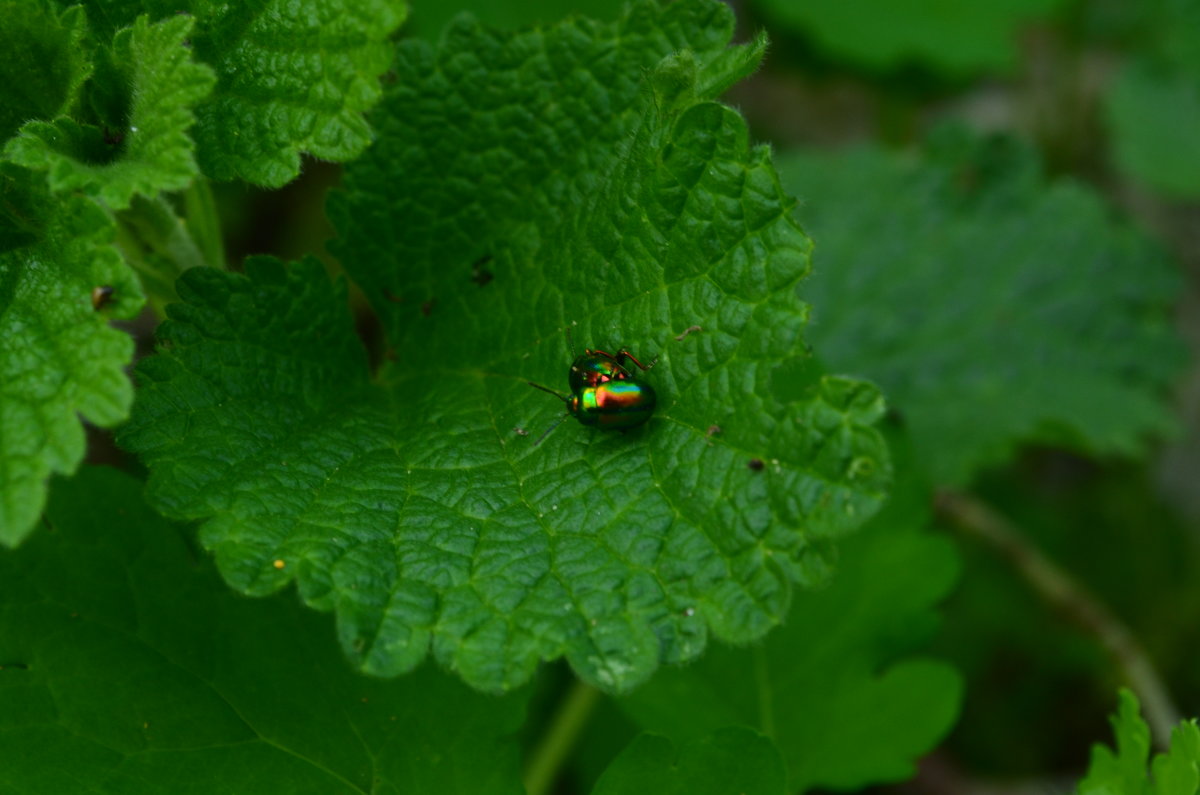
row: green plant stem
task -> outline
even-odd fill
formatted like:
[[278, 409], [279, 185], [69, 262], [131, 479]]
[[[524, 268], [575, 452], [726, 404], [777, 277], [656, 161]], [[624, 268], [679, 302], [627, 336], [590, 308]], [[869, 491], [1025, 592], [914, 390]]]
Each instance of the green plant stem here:
[[129, 208], [117, 214], [118, 229], [117, 244], [125, 259], [140, 275], [148, 299], [161, 315], [163, 305], [176, 299], [173, 283], [185, 269], [207, 265], [206, 258], [184, 224], [167, 201], [161, 196], [151, 199], [135, 196]]
[[545, 795], [553, 784], [563, 761], [573, 745], [600, 696], [599, 691], [580, 680], [575, 679], [540, 741], [528, 760], [523, 778], [528, 795]]
[[1130, 631], [1103, 603], [1026, 539], [1019, 529], [989, 506], [969, 495], [952, 491], [941, 491], [936, 499], [939, 513], [967, 535], [986, 543], [1005, 557], [1042, 598], [1095, 637], [1109, 653], [1140, 701], [1157, 746], [1165, 750], [1169, 746], [1170, 734], [1181, 718], [1161, 678], [1144, 650]]
[[196, 177], [183, 195], [186, 226], [208, 265], [220, 269], [225, 269], [225, 254], [220, 219], [209, 181], [203, 176]]

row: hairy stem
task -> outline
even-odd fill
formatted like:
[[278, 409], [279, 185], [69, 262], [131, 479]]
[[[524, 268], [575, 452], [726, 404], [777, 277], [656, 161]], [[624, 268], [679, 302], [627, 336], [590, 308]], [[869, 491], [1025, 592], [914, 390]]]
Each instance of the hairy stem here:
[[1064, 570], [1045, 556], [1007, 519], [982, 502], [968, 495], [952, 491], [941, 491], [937, 499], [938, 512], [964, 533], [988, 544], [1005, 557], [1041, 597], [1095, 637], [1109, 653], [1140, 701], [1157, 746], [1163, 749], [1168, 747], [1172, 729], [1181, 719], [1164, 684], [1144, 650], [1130, 631], [1109, 609]]
[[585, 724], [600, 696], [599, 691], [580, 680], [575, 679], [540, 741], [531, 754], [525, 769], [524, 780], [527, 795], [545, 795], [554, 783], [563, 762]]

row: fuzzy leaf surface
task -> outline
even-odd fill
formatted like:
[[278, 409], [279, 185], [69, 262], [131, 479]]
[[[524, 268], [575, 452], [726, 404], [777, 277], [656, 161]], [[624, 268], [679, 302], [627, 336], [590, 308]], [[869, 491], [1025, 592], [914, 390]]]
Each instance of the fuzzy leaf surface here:
[[6, 145], [3, 157], [28, 168], [47, 172], [51, 189], [56, 192], [80, 191], [115, 209], [127, 207], [134, 193], [152, 197], [161, 191], [185, 188], [198, 172], [189, 131], [195, 120], [192, 108], [211, 91], [214, 80], [211, 70], [192, 61], [186, 42], [192, 28], [192, 18], [179, 15], [152, 25], [143, 15], [132, 26], [116, 32], [107, 62], [117, 66], [103, 77], [126, 87], [129, 97], [128, 121], [121, 128], [109, 130], [68, 117], [47, 121], [30, 121], [21, 128], [20, 135]]
[[756, 0], [753, 4], [778, 25], [791, 27], [807, 35], [832, 56], [852, 61], [874, 69], [891, 69], [915, 61], [951, 75], [968, 74], [980, 71], [1010, 71], [1017, 61], [1020, 26], [1047, 16], [1062, 4], [1062, 0], [1003, 0], [985, 3], [948, 3], [937, 0], [872, 0], [847, 4], [836, 0]]
[[[133, 340], [108, 324], [112, 318], [133, 317], [144, 303], [139, 284], [112, 244], [114, 224], [100, 207], [80, 195], [62, 199], [48, 196], [39, 176], [10, 165], [0, 167], [0, 198], [6, 211], [0, 229], [7, 250], [0, 254], [0, 544], [14, 546], [31, 531], [45, 501], [46, 483], [51, 474], [71, 474], [85, 455], [85, 439], [81, 419], [106, 428], [126, 418], [132, 401], [132, 386], [123, 370], [133, 355]], [[93, 289], [104, 286], [113, 288], [110, 302], [98, 309], [93, 306]]]
[[1148, 774], [1147, 765], [1150, 760], [1150, 731], [1140, 714], [1138, 700], [1129, 690], [1121, 690], [1119, 697], [1118, 712], [1110, 718], [1116, 741], [1116, 751], [1099, 744], [1093, 747], [1088, 773], [1077, 789], [1078, 795], [1196, 795], [1200, 790], [1200, 731], [1195, 720], [1181, 722], [1172, 732], [1169, 751], [1155, 755]]
[[922, 161], [870, 149], [791, 155], [780, 166], [787, 184], [803, 203], [802, 216], [819, 242], [820, 261], [809, 293], [818, 313], [812, 332], [814, 344], [833, 369], [877, 380], [912, 432], [918, 462], [938, 484], [962, 484], [981, 466], [1004, 461], [1019, 442], [1057, 443], [1102, 454], [1137, 454], [1151, 435], [1168, 432], [1174, 424], [1164, 397], [1185, 356], [1169, 315], [1180, 282], [1173, 264], [1147, 238], [1116, 220], [1093, 192], [1069, 182], [1046, 183], [1029, 153], [1004, 140], [982, 141], [946, 134]]
[[592, 790], [592, 795], [638, 795], [652, 792], [658, 795], [725, 795], [732, 792], [741, 795], [784, 795], [786, 778], [779, 754], [768, 739], [749, 729], [735, 727], [720, 730], [708, 736], [683, 744], [678, 748], [667, 738], [646, 734], [640, 735], [610, 764]]
[[[857, 381], [822, 376], [807, 358], [800, 334], [806, 312], [796, 290], [807, 269], [808, 241], [796, 226], [765, 150], [748, 148], [744, 123], [733, 111], [690, 94], [745, 68], [702, 21], [733, 25], [724, 5], [692, 0], [632, 7], [626, 32], [585, 22], [512, 36], [459, 27], [437, 62], [424, 44], [406, 48], [396, 95], [378, 117], [383, 138], [347, 181], [346, 199], [336, 209], [344, 264], [377, 303], [396, 360], [370, 381], [340, 291], [314, 266], [251, 265], [247, 277], [189, 273], [180, 284], [181, 304], [161, 332], [169, 350], [143, 364], [139, 403], [123, 441], [148, 461], [153, 504], [173, 516], [205, 520], [201, 535], [232, 585], [247, 592], [271, 592], [294, 580], [307, 603], [337, 612], [343, 646], [362, 669], [385, 676], [409, 670], [430, 653], [478, 687], [500, 691], [528, 680], [539, 660], [565, 656], [582, 678], [613, 691], [639, 684], [662, 662], [698, 656], [711, 635], [731, 642], [758, 638], [785, 615], [792, 585], [823, 578], [831, 540], [857, 526], [877, 505], [890, 477], [886, 448], [872, 424], [883, 409], [877, 390]], [[658, 392], [658, 410], [649, 423], [623, 434], [566, 424], [539, 446], [513, 429], [541, 430], [561, 416], [563, 406], [525, 381], [564, 385], [570, 360], [561, 328], [574, 319], [581, 344], [627, 344], [658, 365], [645, 376]], [[722, 72], [708, 75], [698, 52], [668, 58], [652, 73], [622, 66], [622, 46], [668, 55], [685, 41], [705, 45]], [[539, 74], [545, 81], [531, 106], [522, 93]], [[531, 107], [558, 119], [557, 126], [527, 115]], [[775, 381], [784, 368], [792, 375], [786, 392]], [[704, 327], [677, 342], [673, 338], [692, 324]], [[464, 105], [462, 92], [485, 91]]]
[[857, 535], [840, 545], [839, 565], [832, 584], [823, 590], [796, 594], [785, 624], [751, 649], [714, 648], [693, 665], [661, 671], [650, 683], [617, 703], [643, 730], [663, 734], [678, 742], [692, 740], [725, 725], [752, 726], [773, 739], [788, 768], [788, 792], [822, 789], [855, 790], [871, 784], [903, 780], [913, 776], [915, 761], [944, 738], [957, 715], [962, 696], [961, 676], [947, 663], [913, 653], [931, 637], [939, 621], [933, 607], [950, 591], [958, 573], [958, 559], [949, 540], [923, 531], [929, 519], [927, 490], [913, 489], [902, 502], [895, 499]]
[[394, 683], [365, 678], [351, 671], [330, 637], [328, 621], [287, 597], [250, 601], [232, 594], [205, 560], [198, 562], [183, 533], [150, 510], [140, 498], [141, 483], [113, 470], [86, 467], [73, 480], [56, 482], [47, 512], [48, 529], [0, 560], [0, 732], [0, 791], [28, 793], [152, 793], [277, 792], [327, 794], [406, 792], [519, 795], [518, 748], [510, 738], [524, 720], [524, 694], [485, 698], [431, 666]]
[[406, 18], [405, 0], [257, 0], [235, 3], [212, 0], [86, 0], [90, 16], [98, 26], [129, 24], [138, 13], [147, 12], [155, 19], [167, 18], [184, 9], [196, 18], [191, 44], [196, 58], [216, 71], [217, 83], [209, 98], [196, 109], [198, 121], [194, 133], [201, 170], [218, 181], [238, 178], [268, 187], [279, 187], [298, 176], [302, 152], [324, 160], [345, 161], [357, 156], [372, 139], [372, 132], [363, 115], [380, 98], [380, 82], [391, 62], [393, 47], [387, 40]]
[[54, 14], [26, 0], [7, 0], [0, 4], [0, 18], [5, 20], [0, 29], [0, 51], [5, 55], [0, 61], [0, 142], [10, 139], [24, 123], [31, 119], [49, 120], [59, 116], [76, 98], [80, 87], [91, 71], [91, 65], [82, 46], [86, 25], [84, 14], [77, 8]]

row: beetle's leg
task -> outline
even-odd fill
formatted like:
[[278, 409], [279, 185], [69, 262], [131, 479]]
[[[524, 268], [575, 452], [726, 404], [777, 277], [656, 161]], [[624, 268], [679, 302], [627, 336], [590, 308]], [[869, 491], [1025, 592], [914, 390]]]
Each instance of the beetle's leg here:
[[539, 444], [566, 419], [570, 416], [569, 412], [561, 417], [544, 432], [538, 438], [534, 443], [533, 446], [537, 446]]
[[626, 349], [622, 348], [618, 352], [615, 357], [610, 357], [620, 366], [624, 366], [622, 359], [628, 359], [634, 362], [641, 370], [645, 371], [654, 367], [658, 360], [658, 356], [655, 356], [648, 365], [644, 365]]

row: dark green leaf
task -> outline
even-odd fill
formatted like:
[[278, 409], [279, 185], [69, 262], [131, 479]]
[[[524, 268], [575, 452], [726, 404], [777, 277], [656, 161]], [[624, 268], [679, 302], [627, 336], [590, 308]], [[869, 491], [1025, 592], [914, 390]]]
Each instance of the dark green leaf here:
[[467, 12], [488, 27], [504, 30], [510, 30], [533, 25], [548, 25], [572, 15], [579, 15], [599, 19], [608, 19], [618, 15], [626, 3], [622, 0], [462, 0], [454, 3], [418, 3], [413, 7], [407, 32], [435, 42], [456, 16]]
[[71, 481], [56, 484], [47, 513], [48, 528], [19, 550], [0, 558], [0, 769], [0, 791], [27, 793], [158, 793], [273, 792], [330, 794], [396, 792], [518, 795], [517, 747], [509, 738], [523, 720], [524, 696], [483, 697], [430, 666], [403, 680], [387, 683], [353, 674], [330, 639], [328, 621], [287, 598], [251, 601], [230, 594], [206, 562], [198, 563], [181, 534], [141, 503], [139, 483], [111, 469], [86, 469]]
[[820, 259], [810, 294], [818, 313], [812, 338], [831, 370], [877, 379], [911, 430], [919, 461], [938, 483], [962, 484], [982, 465], [1004, 460], [1018, 441], [1064, 443], [1090, 452], [1132, 454], [1142, 452], [1147, 436], [1167, 432], [1174, 424], [1164, 396], [1184, 357], [1168, 308], [1178, 293], [1178, 274], [1162, 252], [1140, 234], [1118, 221], [1091, 191], [1069, 182], [1045, 183], [1029, 153], [1001, 141], [981, 142], [948, 135], [924, 161], [865, 148], [837, 155], [816, 152], [789, 156], [782, 167], [788, 185], [804, 202], [802, 214], [819, 243]]
[[649, 792], [659, 795], [782, 795], [787, 791], [782, 761], [770, 741], [756, 732], [742, 728], [726, 728], [701, 739], [684, 744], [677, 750], [667, 738], [642, 734], [611, 763], [592, 791], [592, 795], [642, 795]]
[[1060, 0], [990, 0], [986, 2], [943, 2], [939, 0], [876, 0], [848, 3], [837, 0], [755, 0], [755, 4], [775, 24], [791, 27], [810, 36], [822, 48], [834, 56], [879, 69], [891, 69], [913, 60], [950, 74], [1011, 70], [1016, 62], [1020, 26], [1044, 18], [1064, 3]]
[[1163, 0], [1138, 4], [1146, 16], [1145, 47], [1122, 70], [1110, 85], [1106, 108], [1117, 165], [1134, 178], [1172, 197], [1193, 199], [1200, 196], [1200, 84], [1200, 3]]
[[0, 52], [3, 56], [0, 60], [0, 142], [8, 140], [29, 119], [53, 119], [68, 109], [77, 98], [79, 89], [91, 70], [86, 51], [81, 45], [86, 24], [82, 9], [75, 8], [56, 14], [29, 0], [0, 2]]

